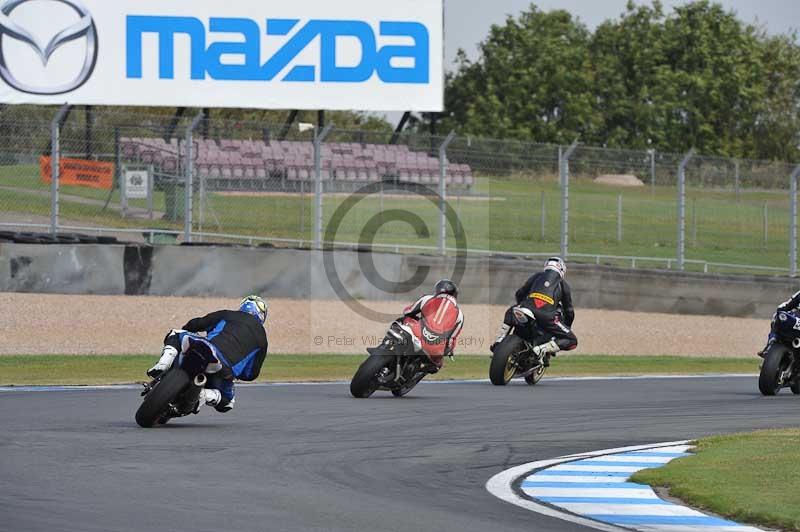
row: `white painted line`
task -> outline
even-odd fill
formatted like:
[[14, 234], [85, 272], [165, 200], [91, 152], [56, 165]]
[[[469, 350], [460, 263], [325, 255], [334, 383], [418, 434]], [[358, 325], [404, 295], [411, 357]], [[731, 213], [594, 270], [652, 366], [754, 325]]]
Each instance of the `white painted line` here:
[[566, 497], [575, 496], [578, 490], [581, 496], [596, 498], [605, 497], [627, 498], [634, 499], [646, 499], [661, 500], [653, 494], [652, 490], [644, 488], [640, 490], [632, 489], [594, 488], [574, 488], [562, 487], [558, 488], [544, 487], [523, 487], [521, 489], [525, 494], [535, 498], [550, 497]]
[[[571, 462], [564, 465], [557, 465], [550, 469], [553, 471], [562, 471], [566, 470], [571, 471], [585, 471], [589, 472], [598, 470], [598, 466], [582, 465], [586, 462]], [[602, 467], [603, 471], [611, 473], [615, 472], [626, 473], [634, 473], [646, 468], [641, 467], [620, 465], [618, 466], [606, 466]]]
[[581, 464], [589, 465], [594, 462], [618, 462], [620, 466], [626, 463], [652, 463], [654, 467], [668, 463], [673, 458], [665, 457], [635, 456], [616, 456], [613, 455], [609, 456], [605, 456], [581, 461]]
[[610, 510], [608, 505], [589, 503], [559, 503], [560, 506], [572, 512], [579, 514], [609, 514], [630, 515], [645, 512], [649, 515], [678, 516], [691, 516], [698, 515], [698, 512], [686, 507], [668, 504], [638, 504], [634, 505], [622, 504], [614, 505]]
[[[594, 381], [661, 380], [700, 379], [747, 378], [757, 377], [757, 374], [701, 374], [697, 375], [651, 375], [629, 376], [577, 377], [559, 377], [547, 378], [545, 382], [571, 382]], [[0, 386], [0, 393], [8, 392], [96, 391], [109, 390], [124, 390], [141, 389], [143, 385], [134, 383], [132, 384], [98, 385], [34, 385]], [[349, 381], [311, 381], [306, 382], [242, 383], [237, 383], [237, 387], [275, 387], [349, 385]], [[491, 382], [487, 379], [423, 381], [419, 384], [430, 385], [469, 384], [486, 384]], [[527, 386], [523, 380], [516, 384]]]
[[637, 525], [637, 529], [643, 532], [724, 532], [764, 532], [763, 529], [742, 525], [733, 527], [711, 526], [694, 525], [690, 526], [682, 525]]

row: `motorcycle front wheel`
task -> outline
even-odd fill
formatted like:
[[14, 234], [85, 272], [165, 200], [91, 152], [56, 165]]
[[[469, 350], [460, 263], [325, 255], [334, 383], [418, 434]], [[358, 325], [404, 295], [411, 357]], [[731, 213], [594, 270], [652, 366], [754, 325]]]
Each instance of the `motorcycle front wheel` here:
[[777, 343], [771, 346], [766, 355], [760, 372], [759, 381], [759, 390], [765, 396], [773, 396], [777, 394], [782, 387], [781, 376], [786, 367], [783, 359], [789, 355], [788, 349], [784, 346]]
[[406, 383], [400, 387], [391, 390], [392, 395], [396, 397], [403, 397], [408, 393], [425, 377], [426, 373], [418, 373], [413, 377]]
[[525, 382], [529, 385], [535, 385], [541, 380], [547, 368], [543, 365], [539, 365], [534, 372], [529, 375], [525, 376]]

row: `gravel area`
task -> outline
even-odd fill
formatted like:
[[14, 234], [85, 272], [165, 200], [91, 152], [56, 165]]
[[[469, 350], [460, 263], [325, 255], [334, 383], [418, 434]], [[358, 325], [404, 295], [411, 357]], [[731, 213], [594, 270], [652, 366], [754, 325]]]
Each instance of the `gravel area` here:
[[[119, 296], [84, 296], [41, 294], [0, 293], [0, 355], [17, 354], [133, 354], [158, 353], [165, 333], [171, 328], [181, 326], [190, 318], [223, 308], [235, 308], [238, 299]], [[769, 327], [769, 320], [641, 313], [583, 309], [577, 309], [574, 327], [580, 343], [575, 353], [596, 354], [750, 357], [762, 346]], [[362, 318], [337, 301], [305, 301], [273, 299], [267, 325], [271, 353], [360, 353], [381, 339], [387, 325]], [[457, 354], [486, 354], [505, 310], [501, 306], [479, 305], [464, 305], [465, 327]], [[398, 313], [403, 305], [396, 302], [372, 302], [369, 307], [382, 312]]]

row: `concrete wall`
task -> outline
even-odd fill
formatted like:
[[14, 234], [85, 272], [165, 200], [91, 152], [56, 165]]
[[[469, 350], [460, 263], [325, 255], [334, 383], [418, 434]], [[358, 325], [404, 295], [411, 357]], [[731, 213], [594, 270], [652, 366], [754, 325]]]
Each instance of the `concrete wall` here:
[[[237, 297], [250, 292], [285, 298], [335, 299], [342, 289], [358, 300], [408, 300], [417, 296], [441, 277], [453, 276], [454, 258], [349, 252], [336, 252], [334, 261], [342, 288], [335, 289], [326, 271], [322, 253], [301, 250], [212, 247], [81, 245], [34, 245], [1, 243], [0, 248], [0, 291], [78, 294], [109, 294]], [[798, 279], [757, 276], [729, 276], [626, 269], [570, 264], [568, 274], [577, 307], [667, 313], [751, 317], [769, 317], [778, 303], [800, 288]], [[542, 268], [539, 260], [487, 259], [467, 259], [461, 285], [462, 301], [466, 303], [511, 304], [515, 291], [528, 276]], [[423, 289], [411, 282], [394, 288], [376, 286], [374, 271], [387, 280], [409, 279], [416, 273], [424, 278]]]

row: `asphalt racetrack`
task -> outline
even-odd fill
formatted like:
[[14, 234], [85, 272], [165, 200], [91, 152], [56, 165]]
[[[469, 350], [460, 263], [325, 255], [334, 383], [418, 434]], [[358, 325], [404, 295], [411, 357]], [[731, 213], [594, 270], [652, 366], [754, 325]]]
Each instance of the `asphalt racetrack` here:
[[717, 433], [800, 425], [800, 399], [785, 390], [777, 398], [760, 397], [755, 377], [613, 380], [545, 380], [534, 388], [521, 383], [499, 389], [487, 383], [423, 383], [402, 400], [382, 392], [365, 401], [350, 398], [346, 384], [239, 387], [236, 410], [223, 416], [209, 409], [153, 430], [138, 429], [132, 417], [140, 399], [138, 391], [130, 389], [0, 393], [0, 531], [144, 531], [149, 530], [226, 531], [474, 531], [587, 530], [577, 525], [535, 514], [492, 497], [483, 486], [490, 477], [507, 468], [535, 460], [600, 449], [692, 438]]

